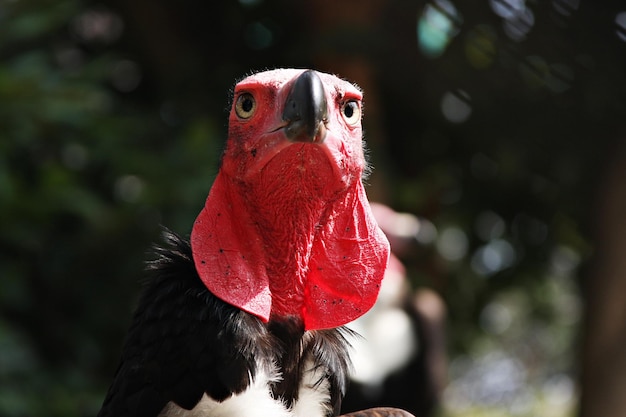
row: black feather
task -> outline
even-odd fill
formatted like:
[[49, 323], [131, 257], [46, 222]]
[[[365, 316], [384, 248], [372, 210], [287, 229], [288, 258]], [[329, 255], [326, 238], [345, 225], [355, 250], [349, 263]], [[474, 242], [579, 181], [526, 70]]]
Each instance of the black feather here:
[[165, 246], [155, 248], [155, 258], [148, 263], [148, 278], [124, 344], [120, 365], [98, 416], [131, 416], [156, 417], [168, 402], [172, 402], [185, 409], [193, 409], [205, 393], [214, 400], [221, 401], [246, 389], [260, 366], [268, 372], [278, 363], [283, 380], [271, 387], [274, 397], [282, 399], [288, 407], [297, 399], [299, 382], [303, 374], [305, 359], [309, 357], [330, 381], [333, 415], [337, 415], [346, 386], [349, 365], [347, 350], [349, 346], [345, 336], [349, 330], [339, 329], [305, 332], [298, 320], [283, 320], [264, 324], [258, 318], [220, 300], [207, 290], [196, 272], [189, 243], [172, 232], [164, 231]]

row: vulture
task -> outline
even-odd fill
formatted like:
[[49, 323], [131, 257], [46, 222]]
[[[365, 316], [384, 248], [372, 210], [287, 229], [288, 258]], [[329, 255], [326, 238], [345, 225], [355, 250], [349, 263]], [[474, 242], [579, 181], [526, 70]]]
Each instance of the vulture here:
[[[252, 74], [235, 85], [229, 119], [228, 136], [218, 172], [205, 203], [193, 225], [189, 240], [166, 230], [163, 243], [155, 249], [154, 259], [148, 263], [148, 276], [123, 346], [120, 362], [98, 417], [327, 417], [339, 415], [349, 376], [351, 332], [345, 325], [367, 312], [376, 300], [389, 256], [389, 243], [374, 219], [361, 179], [367, 167], [361, 134], [362, 93], [356, 86], [333, 75], [303, 69], [278, 69]], [[411, 414], [395, 408], [373, 408], [345, 415], [353, 417], [405, 417]]]

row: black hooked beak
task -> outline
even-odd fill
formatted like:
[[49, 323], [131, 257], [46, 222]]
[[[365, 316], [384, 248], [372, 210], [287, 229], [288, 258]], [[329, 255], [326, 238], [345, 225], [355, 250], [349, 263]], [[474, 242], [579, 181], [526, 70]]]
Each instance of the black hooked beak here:
[[305, 142], [323, 142], [326, 135], [326, 123], [328, 115], [326, 96], [323, 84], [320, 78], [314, 70], [307, 70], [297, 77], [292, 86], [286, 101], [282, 116], [283, 120], [288, 123], [285, 128], [286, 135], [290, 140]]

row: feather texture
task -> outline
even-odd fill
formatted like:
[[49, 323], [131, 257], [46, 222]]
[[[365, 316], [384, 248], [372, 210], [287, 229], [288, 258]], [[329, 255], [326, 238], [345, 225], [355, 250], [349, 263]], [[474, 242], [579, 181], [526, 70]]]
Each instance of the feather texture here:
[[[337, 415], [346, 386], [350, 330], [343, 328], [305, 332], [297, 321], [281, 320], [266, 324], [256, 317], [221, 301], [208, 291], [199, 278], [193, 264], [189, 243], [172, 232], [164, 231], [165, 246], [156, 248], [156, 258], [148, 264], [149, 277], [141, 297], [123, 348], [122, 359], [99, 416], [131, 416], [156, 417], [170, 402], [185, 410], [192, 410], [205, 395], [219, 404], [247, 390], [259, 374], [268, 375], [278, 374], [278, 378], [268, 381], [271, 396], [289, 410], [297, 406], [297, 401], [303, 388], [326, 387], [327, 415]], [[315, 376], [315, 380], [309, 380], [308, 387], [302, 387], [300, 383], [307, 372]]]
[[231, 417], [268, 415], [298, 417], [328, 417], [338, 415], [348, 376], [350, 331], [341, 326], [364, 314], [374, 304], [388, 259], [389, 244], [373, 217], [361, 179], [366, 164], [362, 146], [361, 91], [351, 84], [332, 75], [309, 70], [280, 69], [253, 74], [235, 86], [227, 142], [218, 173], [205, 204], [192, 228], [191, 243], [166, 230], [164, 247], [156, 248], [156, 258], [148, 264], [149, 278], [140, 299], [123, 348], [122, 359], [99, 416], [188, 417], [203, 415], [211, 417]]

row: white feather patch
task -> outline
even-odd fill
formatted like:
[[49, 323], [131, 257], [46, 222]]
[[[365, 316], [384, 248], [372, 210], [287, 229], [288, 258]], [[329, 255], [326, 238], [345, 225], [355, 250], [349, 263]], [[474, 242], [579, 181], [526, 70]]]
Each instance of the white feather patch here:
[[330, 385], [328, 379], [323, 378], [323, 370], [320, 368], [314, 368], [311, 363], [307, 363], [306, 371], [303, 376], [300, 386], [298, 399], [294, 405], [292, 417], [322, 417], [328, 415], [330, 410], [329, 397], [330, 399]]
[[378, 300], [371, 310], [347, 326], [362, 336], [351, 341], [353, 348], [350, 354], [353, 366], [351, 377], [354, 381], [374, 387], [379, 386], [390, 374], [406, 365], [418, 349], [418, 342], [409, 315], [398, 306], [407, 290], [406, 281], [403, 276], [392, 276], [389, 269], [383, 280]]
[[299, 396], [292, 409], [287, 408], [283, 402], [272, 397], [269, 385], [281, 378], [278, 374], [268, 375], [263, 372], [259, 371], [251, 385], [244, 391], [238, 395], [234, 395], [221, 402], [215, 401], [205, 394], [193, 410], [186, 410], [171, 402], [166, 405], [158, 417], [298, 417], [322, 417], [327, 416], [329, 395], [329, 382], [325, 380], [318, 384], [319, 379], [322, 374], [320, 370], [311, 369], [305, 373], [300, 385]]

